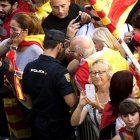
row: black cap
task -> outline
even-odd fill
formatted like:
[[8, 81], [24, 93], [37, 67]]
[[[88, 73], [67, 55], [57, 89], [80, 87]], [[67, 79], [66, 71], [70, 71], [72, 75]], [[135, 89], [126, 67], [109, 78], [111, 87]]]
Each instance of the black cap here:
[[3, 22], [0, 18], [0, 35], [2, 36], [6, 36], [7, 34], [6, 30], [3, 28]]
[[50, 40], [59, 41], [63, 43], [64, 43], [66, 38], [64, 33], [58, 30], [52, 29], [48, 30], [47, 30], [45, 34], [45, 39], [43, 40]]

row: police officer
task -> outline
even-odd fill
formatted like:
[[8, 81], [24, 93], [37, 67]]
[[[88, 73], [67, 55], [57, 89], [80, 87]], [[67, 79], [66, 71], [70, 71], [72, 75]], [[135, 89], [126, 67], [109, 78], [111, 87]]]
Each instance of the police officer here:
[[76, 104], [77, 99], [73, 92], [74, 92], [70, 83], [70, 76], [66, 68], [61, 65], [61, 64], [56, 58], [61, 52], [63, 48], [63, 44], [65, 41], [65, 34], [62, 32], [57, 30], [51, 29], [52, 30], [48, 30], [45, 36], [44, 43], [44, 54], [40, 55], [38, 59], [28, 64], [25, 68], [23, 76], [23, 87], [24, 91], [28, 96], [28, 100], [31, 99], [32, 103], [32, 109], [29, 116], [28, 115], [28, 119], [30, 123], [32, 131], [33, 139], [48, 140], [70, 140], [70, 137], [73, 131], [73, 130], [70, 124], [70, 118], [69, 107], [74, 107]]

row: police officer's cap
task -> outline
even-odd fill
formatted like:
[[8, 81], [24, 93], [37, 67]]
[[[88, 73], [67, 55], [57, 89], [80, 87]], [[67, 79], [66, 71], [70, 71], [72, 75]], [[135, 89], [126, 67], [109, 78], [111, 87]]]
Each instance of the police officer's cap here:
[[65, 38], [66, 38], [64, 33], [58, 30], [52, 29], [48, 30], [47, 31], [45, 34], [45, 40], [50, 40], [59, 41], [63, 43], [65, 42]]

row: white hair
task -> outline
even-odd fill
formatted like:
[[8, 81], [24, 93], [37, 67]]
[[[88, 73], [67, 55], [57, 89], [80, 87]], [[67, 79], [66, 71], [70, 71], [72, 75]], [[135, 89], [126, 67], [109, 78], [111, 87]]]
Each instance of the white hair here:
[[88, 57], [96, 52], [95, 46], [91, 38], [84, 35], [80, 35], [75, 37], [71, 40], [71, 42], [77, 40], [75, 39], [79, 39], [79, 42], [80, 40], [83, 41], [83, 39], [86, 43], [86, 46], [80, 45], [80, 43], [79, 44], [77, 43], [78, 44], [74, 46], [75, 53], [76, 52], [82, 54], [83, 58], [87, 58]]

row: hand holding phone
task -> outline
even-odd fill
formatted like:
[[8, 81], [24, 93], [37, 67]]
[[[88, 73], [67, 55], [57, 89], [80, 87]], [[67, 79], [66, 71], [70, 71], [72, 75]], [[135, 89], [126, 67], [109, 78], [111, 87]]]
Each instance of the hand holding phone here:
[[85, 86], [86, 94], [87, 98], [92, 101], [95, 100], [95, 86], [92, 84], [86, 84]]
[[81, 19], [81, 15], [78, 15], [75, 19], [74, 23], [76, 23], [80, 21]]

